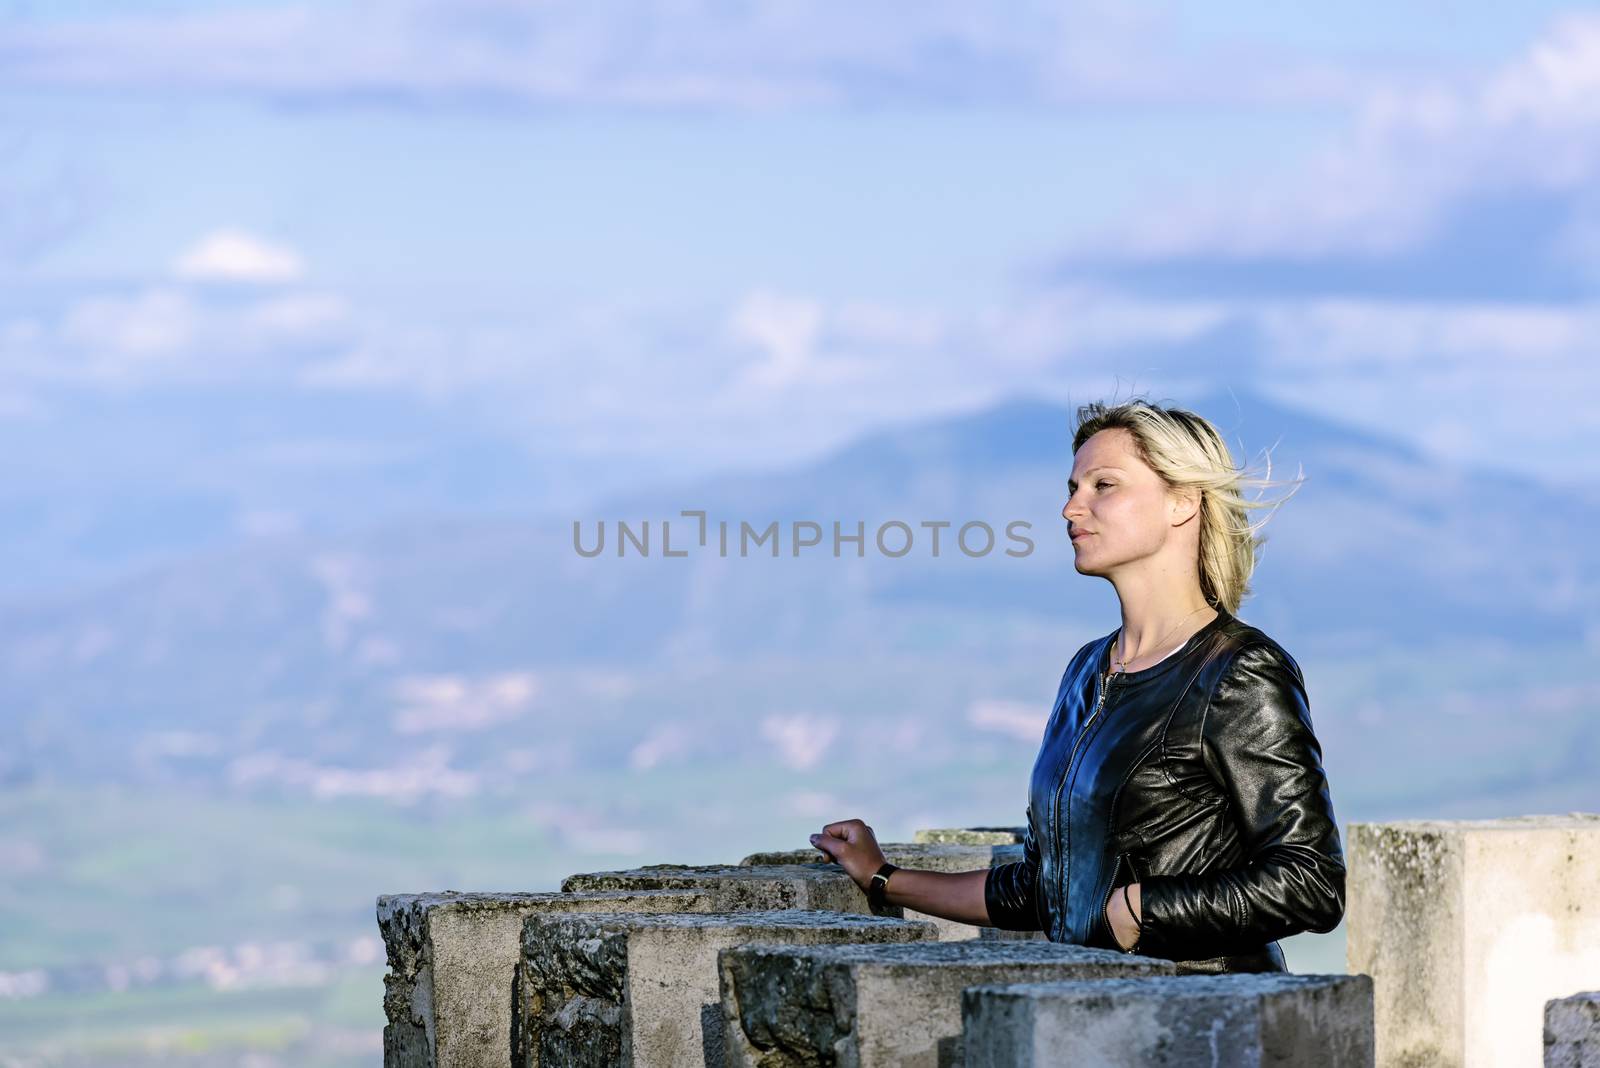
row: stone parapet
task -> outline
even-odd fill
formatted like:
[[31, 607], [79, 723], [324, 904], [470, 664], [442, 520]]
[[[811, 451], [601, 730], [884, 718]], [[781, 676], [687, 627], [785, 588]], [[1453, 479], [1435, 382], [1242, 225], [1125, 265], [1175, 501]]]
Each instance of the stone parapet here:
[[1543, 1044], [1544, 1068], [1600, 1068], [1600, 992], [1585, 992], [1565, 998], [1548, 1001], [1545, 1006]]
[[1046, 1066], [1094, 1064], [1099, 1068], [1156, 1068], [1160, 1066], [1227, 1065], [1239, 1068], [1358, 1068], [1374, 1065], [1372, 983], [1367, 976], [1298, 975], [1271, 973], [1165, 977], [974, 986], [963, 993], [963, 1028], [966, 1068], [1042, 1068]]
[[522, 956], [515, 979], [511, 1061], [518, 1068], [583, 1068], [624, 1064], [637, 1068], [687, 1068], [722, 1064], [725, 1045], [718, 972], [718, 951], [751, 943], [786, 944], [905, 942], [931, 940], [935, 933], [929, 924], [860, 914], [810, 910], [777, 910], [699, 915], [555, 914], [531, 916], [524, 926]]
[[941, 828], [916, 830], [912, 840], [917, 844], [998, 845], [1022, 845], [1026, 831], [1026, 827], [976, 827], [972, 828]]
[[[961, 872], [991, 867], [1024, 859], [1021, 846], [1009, 843], [968, 844], [964, 843], [879, 843], [886, 860], [899, 866], [942, 872]], [[740, 866], [779, 865], [830, 863], [821, 851], [813, 848], [796, 850], [759, 852], [740, 860]]]
[[[562, 881], [563, 892], [626, 891], [673, 889], [693, 889], [708, 893], [716, 903], [716, 911], [807, 909], [862, 913], [871, 912], [864, 894], [837, 864], [827, 863], [781, 865], [652, 865], [634, 869], [575, 874]], [[882, 914], [900, 918], [899, 909], [887, 910]]]
[[1174, 974], [1173, 963], [1103, 950], [1041, 942], [964, 941], [874, 945], [746, 946], [719, 952], [719, 978], [727, 1068], [791, 1068], [838, 1063], [863, 1068], [962, 1065], [962, 990], [975, 984]]
[[1600, 815], [1574, 813], [1489, 820], [1355, 823], [1348, 833], [1347, 963], [1350, 971], [1371, 974], [1374, 983], [1377, 1061], [1384, 1068], [1421, 1064], [1466, 1068], [1532, 1068], [1542, 1063], [1541, 1031], [1546, 1002], [1600, 986]]
[[386, 949], [384, 1057], [385, 1068], [500, 1068], [509, 1064], [512, 978], [520, 955], [523, 922], [531, 914], [574, 911], [686, 912], [711, 910], [712, 897], [696, 890], [586, 893], [437, 893], [382, 895], [377, 900], [377, 918]]

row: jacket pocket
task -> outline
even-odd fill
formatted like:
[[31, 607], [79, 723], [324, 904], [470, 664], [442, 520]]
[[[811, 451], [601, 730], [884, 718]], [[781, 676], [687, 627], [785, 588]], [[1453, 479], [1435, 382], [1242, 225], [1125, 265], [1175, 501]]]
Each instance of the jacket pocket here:
[[1192, 836], [1194, 832], [1201, 830], [1206, 822], [1213, 821], [1225, 811], [1226, 801], [1219, 797], [1211, 800], [1187, 802], [1175, 807], [1176, 811], [1164, 811], [1138, 825], [1130, 826], [1112, 836], [1112, 848], [1133, 847], [1148, 850], [1167, 843], [1170, 839], [1188, 832]]
[[1109, 904], [1112, 897], [1121, 888], [1118, 879], [1129, 856], [1125, 853], [1119, 853], [1114, 864], [1108, 889], [1103, 897], [1100, 913], [1100, 919], [1105, 947], [1123, 952], [1123, 948], [1118, 942], [1109, 918]]

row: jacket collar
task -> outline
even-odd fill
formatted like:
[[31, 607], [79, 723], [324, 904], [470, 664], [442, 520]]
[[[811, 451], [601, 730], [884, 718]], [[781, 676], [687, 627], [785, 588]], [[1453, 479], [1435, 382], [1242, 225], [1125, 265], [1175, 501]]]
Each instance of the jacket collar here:
[[[1161, 677], [1179, 663], [1188, 659], [1201, 649], [1210, 647], [1214, 635], [1228, 627], [1236, 619], [1225, 608], [1218, 608], [1217, 616], [1193, 634], [1179, 650], [1152, 666], [1139, 670], [1120, 674], [1117, 679], [1118, 685], [1133, 685]], [[1110, 667], [1110, 653], [1120, 632], [1120, 627], [1099, 640], [1091, 661], [1097, 674], [1104, 674]]]

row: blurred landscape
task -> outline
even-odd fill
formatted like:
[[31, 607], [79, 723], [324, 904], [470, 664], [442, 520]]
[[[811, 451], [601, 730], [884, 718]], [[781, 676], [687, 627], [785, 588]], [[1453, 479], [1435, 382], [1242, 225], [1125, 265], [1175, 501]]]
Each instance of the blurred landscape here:
[[[241, 1047], [351, 1064], [375, 1055], [382, 955], [371, 910], [376, 893], [445, 889], [552, 890], [570, 872], [644, 863], [733, 861], [756, 849], [794, 847], [822, 822], [861, 814], [889, 841], [925, 826], [1021, 823], [1026, 779], [1059, 674], [1075, 648], [1117, 625], [1110, 589], [1073, 573], [1058, 512], [1070, 462], [1069, 411], [1021, 398], [976, 415], [874, 434], [802, 468], [730, 475], [608, 499], [576, 516], [393, 523], [335, 538], [288, 537], [154, 567], [115, 583], [11, 604], [0, 633], [8, 716], [0, 835], [6, 882], [0, 1020], [26, 1043], [88, 1057], [233, 1056]], [[1269, 540], [1244, 617], [1278, 637], [1302, 662], [1341, 821], [1594, 809], [1600, 740], [1590, 607], [1599, 581], [1585, 535], [1600, 515], [1577, 494], [1544, 489], [1522, 534], [1541, 552], [1504, 558], [1473, 503], [1496, 474], [1430, 463], [1402, 445], [1239, 393], [1196, 398], [1248, 455], [1273, 442], [1273, 468], [1308, 476], [1266, 527]], [[868, 521], [866, 555], [718, 555], [715, 537], [685, 558], [577, 554], [571, 523], [676, 517], [686, 507], [763, 527], [773, 520]], [[1028, 521], [1035, 551], [1020, 557], [878, 553], [869, 532], [890, 520]], [[1337, 933], [1290, 948], [1302, 970], [1343, 968]]]
[[[1142, 395], [1207, 415], [1277, 500], [1245, 617], [1301, 662], [1340, 821], [1600, 811], [1600, 561], [1592, 535], [1600, 520], [1600, 17], [1556, 0], [1272, 10], [1250, 5], [1023, 3], [997, 13], [937, 0], [906, 7], [486, 0], [0, 0], [0, 617], [0, 1068], [108, 1065], [368, 1066], [381, 1061], [383, 951], [373, 911], [379, 893], [551, 889], [572, 872], [798, 848], [822, 823], [858, 815], [892, 841], [925, 827], [1017, 824], [1048, 705], [1071, 653], [1119, 623], [1112, 589], [1076, 575], [1061, 518], [1076, 406]], [[1342, 970], [1343, 933], [1288, 940], [1296, 971]], [[782, 551], [717, 552], [720, 525], [778, 528]], [[993, 551], [966, 556], [955, 533], [980, 521], [997, 534]], [[891, 522], [913, 531], [911, 551], [891, 558], [873, 536]], [[619, 520], [650, 534], [650, 554], [616, 554]], [[823, 543], [794, 556], [790, 532], [809, 521]], [[832, 552], [833, 523], [865, 542]]]

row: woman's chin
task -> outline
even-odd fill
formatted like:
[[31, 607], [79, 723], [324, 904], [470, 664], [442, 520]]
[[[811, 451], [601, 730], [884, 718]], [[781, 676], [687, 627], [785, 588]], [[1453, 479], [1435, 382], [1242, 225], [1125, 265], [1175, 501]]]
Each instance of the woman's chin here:
[[1077, 548], [1074, 554], [1074, 565], [1077, 572], [1083, 575], [1101, 577], [1106, 574], [1106, 563], [1094, 551], [1084, 548]]

